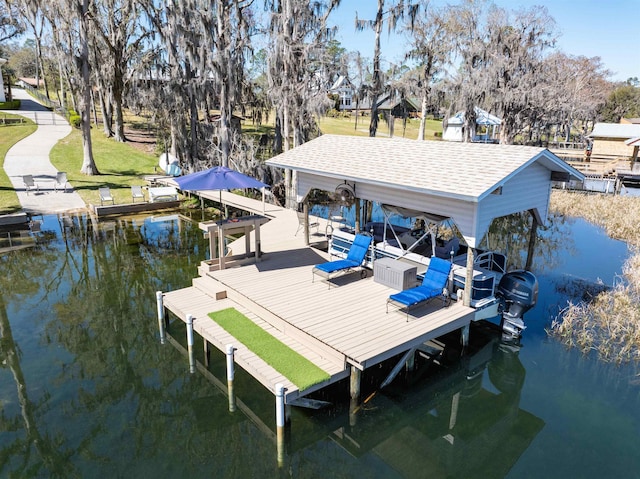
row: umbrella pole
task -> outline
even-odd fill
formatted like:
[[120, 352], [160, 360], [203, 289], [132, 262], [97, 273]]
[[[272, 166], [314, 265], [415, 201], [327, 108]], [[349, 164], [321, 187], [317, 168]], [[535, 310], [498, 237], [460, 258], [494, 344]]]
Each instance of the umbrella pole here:
[[223, 204], [222, 197], [222, 190], [219, 190], [219, 198], [221, 209], [222, 212], [222, 208], [224, 205], [224, 218], [227, 219], [229, 215], [228, 212], [228, 206], [225, 204]]

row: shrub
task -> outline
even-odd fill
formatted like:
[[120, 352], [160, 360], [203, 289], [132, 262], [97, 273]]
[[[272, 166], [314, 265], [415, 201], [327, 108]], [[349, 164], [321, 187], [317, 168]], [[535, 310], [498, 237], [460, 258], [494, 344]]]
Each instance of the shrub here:
[[20, 106], [21, 103], [19, 99], [15, 99], [15, 100], [3, 102], [0, 102], [0, 110], [17, 110], [21, 107]]
[[81, 119], [80, 115], [76, 112], [72, 110], [69, 113], [69, 122], [74, 128], [78, 128], [79, 130], [81, 123]]

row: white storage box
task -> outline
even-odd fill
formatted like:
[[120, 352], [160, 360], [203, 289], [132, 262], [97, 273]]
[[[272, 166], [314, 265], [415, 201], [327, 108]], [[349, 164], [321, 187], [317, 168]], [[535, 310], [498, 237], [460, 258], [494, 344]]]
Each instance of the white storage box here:
[[374, 262], [374, 281], [398, 290], [403, 290], [416, 286], [416, 276], [417, 268], [407, 263], [389, 258], [382, 258]]

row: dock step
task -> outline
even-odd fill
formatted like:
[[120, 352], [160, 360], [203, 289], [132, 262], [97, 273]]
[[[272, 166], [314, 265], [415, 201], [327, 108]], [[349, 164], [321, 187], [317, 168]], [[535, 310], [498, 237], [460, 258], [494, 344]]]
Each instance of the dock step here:
[[192, 283], [195, 288], [217, 300], [227, 299], [227, 288], [222, 284], [213, 278], [207, 275], [193, 278]]

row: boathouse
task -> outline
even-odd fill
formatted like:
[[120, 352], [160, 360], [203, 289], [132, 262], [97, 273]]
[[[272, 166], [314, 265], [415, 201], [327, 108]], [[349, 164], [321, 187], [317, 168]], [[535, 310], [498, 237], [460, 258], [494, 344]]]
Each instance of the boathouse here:
[[[476, 248], [495, 218], [530, 210], [538, 224], [544, 224], [547, 218], [552, 181], [561, 179], [583, 181], [584, 175], [544, 148], [525, 146], [446, 142], [330, 135], [324, 135], [267, 161], [269, 165], [295, 171], [297, 198], [301, 203], [312, 188], [333, 192], [343, 183], [350, 185], [358, 198], [429, 213], [452, 219], [470, 248]], [[474, 257], [471, 253], [467, 258], [469, 269]]]
[[[264, 212], [260, 202], [243, 198], [245, 210], [255, 214], [250, 217], [200, 224], [211, 239], [225, 229], [234, 230], [241, 228], [255, 240], [241, 238], [229, 244], [234, 261], [205, 262], [190, 288], [158, 294], [159, 329], [163, 338], [165, 307], [187, 324], [187, 340], [193, 372], [193, 331], [203, 338], [206, 363], [211, 344], [227, 355], [228, 360], [239, 365], [276, 395], [278, 429], [283, 425], [282, 404], [301, 405], [308, 395], [332, 383], [349, 378], [352, 403], [357, 406], [360, 392], [360, 374], [367, 369], [393, 358], [398, 371], [426, 342], [459, 330], [464, 343], [471, 322], [478, 319], [466, 288], [464, 301], [456, 301], [444, 308], [441, 301], [429, 303], [410, 315], [386, 311], [387, 298], [396, 290], [369, 275], [364, 278], [347, 275], [339, 279], [330, 287], [323, 281], [313, 281], [312, 267], [329, 259], [328, 252], [310, 246], [308, 226], [303, 239], [298, 235], [297, 211], [271, 206]], [[424, 212], [452, 219], [469, 247], [466, 260], [467, 285], [475, 275], [474, 251], [494, 218], [529, 210], [538, 223], [544, 223], [547, 217], [552, 181], [560, 178], [582, 180], [584, 176], [546, 149], [522, 146], [436, 142], [399, 139], [324, 135], [268, 160], [270, 166], [292, 170], [297, 200], [302, 202], [312, 188], [333, 192], [346, 185], [359, 198]], [[232, 308], [324, 371], [328, 378], [309, 387], [300, 387], [231, 334], [210, 316]], [[232, 373], [228, 375], [230, 398], [233, 390]], [[324, 239], [323, 232], [315, 232], [313, 240]], [[327, 218], [312, 218], [325, 226]], [[235, 196], [225, 191], [223, 198]], [[262, 213], [266, 220], [255, 218]]]

